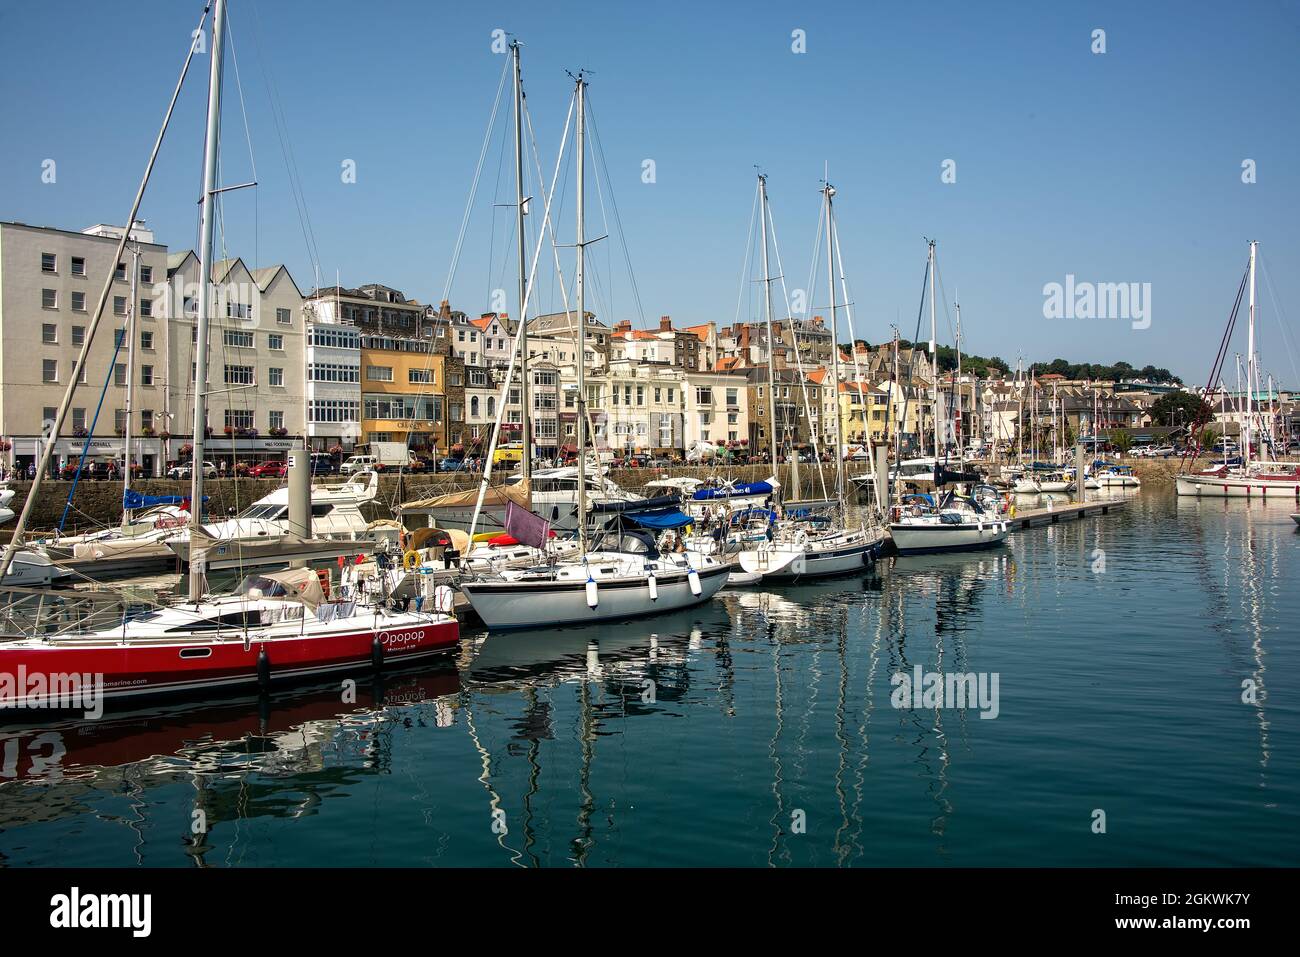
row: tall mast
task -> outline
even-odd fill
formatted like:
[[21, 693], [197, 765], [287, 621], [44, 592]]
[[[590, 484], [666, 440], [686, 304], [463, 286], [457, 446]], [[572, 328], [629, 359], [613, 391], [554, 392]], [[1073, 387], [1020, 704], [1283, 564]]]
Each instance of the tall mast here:
[[[191, 545], [197, 540], [193, 537], [202, 523], [204, 445], [207, 416], [207, 395], [208, 339], [212, 299], [211, 290], [219, 141], [224, 38], [226, 17], [225, 0], [215, 0], [213, 26], [204, 164], [204, 182], [201, 200], [200, 240], [200, 271], [195, 356], [195, 393], [190, 517]], [[197, 603], [202, 597], [203, 574], [201, 563], [191, 562], [188, 598]]]
[[836, 191], [830, 183], [826, 182], [823, 189], [826, 206], [826, 229], [828, 280], [828, 288], [830, 296], [833, 361], [832, 384], [833, 406], [836, 422], [836, 486], [838, 503], [842, 511], [845, 507], [843, 419], [839, 407], [840, 357], [838, 341], [838, 327], [835, 297], [834, 242], [832, 220], [832, 200]]
[[[585, 405], [585, 296], [584, 279], [585, 233], [585, 79], [580, 71], [577, 80], [577, 114], [575, 147], [576, 151], [576, 249], [577, 253], [575, 276], [578, 320], [577, 331], [578, 352], [577, 369], [577, 384], [580, 413]], [[578, 486], [577, 497], [579, 545], [581, 554], [586, 554], [586, 432], [584, 415], [579, 414], [576, 434], [578, 450]]]
[[[521, 74], [520, 45], [516, 38], [511, 43], [513, 66], [513, 108], [516, 194], [516, 226], [518, 250], [518, 318], [524, 327], [521, 333], [520, 358], [522, 414], [521, 419], [522, 432], [521, 475], [524, 486], [529, 487], [532, 469], [532, 451], [533, 447], [530, 373], [528, 366], [528, 337], [526, 327], [526, 303], [527, 287], [526, 240], [524, 222], [526, 199], [524, 195], [522, 118], [523, 96]], [[509, 383], [505, 396], [509, 398]], [[509, 334], [508, 322], [505, 330]]]
[[937, 337], [935, 293], [935, 241], [928, 240], [929, 298], [930, 302], [931, 336], [929, 342], [929, 348], [932, 366], [933, 390], [933, 407], [932, 411], [933, 431], [933, 452], [936, 462], [936, 476], [938, 461], [940, 457], [940, 416], [939, 373], [937, 355]]
[[776, 428], [776, 402], [778, 388], [774, 372], [774, 350], [771, 281], [769, 270], [767, 229], [768, 199], [765, 174], [759, 173], [758, 177], [761, 199], [761, 231], [767, 336], [767, 362], [768, 374], [770, 442], [772, 451], [772, 463], [775, 471], [778, 458], [778, 438]]
[[[134, 243], [132, 251], [132, 273], [130, 287], [130, 299], [126, 332], [128, 339], [123, 454], [124, 473], [123, 484], [123, 495], [124, 503], [131, 486], [133, 456], [132, 455], [132, 417], [134, 413], [134, 404], [135, 346], [137, 334], [138, 284], [140, 252], [138, 243]], [[124, 529], [128, 523], [128, 512], [124, 507], [121, 524]]]
[[1252, 442], [1254, 431], [1251, 419], [1253, 412], [1253, 397], [1256, 371], [1255, 356], [1256, 283], [1256, 257], [1257, 241], [1250, 241], [1249, 277], [1249, 302], [1247, 364], [1247, 394], [1245, 408], [1246, 412], [1245, 419], [1246, 424], [1243, 468], [1249, 467], [1251, 460]]
[[955, 301], [956, 319], [956, 373], [954, 394], [955, 398], [955, 439], [957, 443], [959, 468], [964, 471], [964, 444], [962, 432], [963, 419], [961, 410], [962, 400], [961, 326], [960, 303]]

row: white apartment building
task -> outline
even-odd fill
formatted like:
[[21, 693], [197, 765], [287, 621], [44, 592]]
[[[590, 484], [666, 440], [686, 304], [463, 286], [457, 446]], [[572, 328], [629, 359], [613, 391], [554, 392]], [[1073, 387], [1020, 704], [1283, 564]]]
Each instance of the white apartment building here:
[[305, 426], [308, 443], [313, 450], [326, 451], [339, 447], [348, 453], [360, 439], [361, 393], [361, 334], [357, 328], [318, 315], [314, 302], [304, 305], [304, 346]]
[[[303, 296], [285, 267], [279, 264], [251, 271], [238, 257], [214, 262], [211, 294], [207, 390], [208, 430], [205, 453], [220, 458], [233, 455], [241, 461], [281, 457], [296, 445], [305, 431], [305, 381]], [[179, 437], [192, 442], [194, 406], [199, 260], [192, 251], [169, 256], [168, 283], [157, 295], [171, 313], [168, 365], [173, 370], [169, 387], [170, 432], [174, 443]]]
[[707, 442], [720, 446], [729, 443], [736, 443], [749, 438], [749, 396], [748, 381], [745, 375], [701, 371], [686, 373], [683, 392], [684, 447], [689, 450], [695, 442]]
[[[629, 453], [642, 452], [672, 453], [683, 451], [682, 396], [684, 385], [681, 371], [665, 364], [639, 362], [623, 359], [610, 362], [608, 370], [591, 376], [587, 383], [587, 402], [596, 430], [598, 441], [613, 449]], [[576, 420], [576, 410], [566, 408], [566, 431]], [[576, 442], [576, 432], [566, 432], [566, 445]]]
[[[141, 222], [133, 225], [122, 261], [113, 263], [113, 255], [124, 228], [99, 224], [83, 232], [0, 221], [0, 437], [0, 462], [24, 470], [43, 453], [45, 440], [70, 379], [106, 278], [114, 274], [109, 299], [55, 451], [55, 467], [77, 462], [85, 451], [87, 458], [114, 459], [123, 455], [129, 343], [125, 336], [131, 312], [136, 314], [133, 433], [137, 458], [149, 474], [158, 474], [166, 455], [157, 434], [165, 429], [167, 322], [154, 306], [153, 286], [167, 275], [167, 253]], [[131, 303], [133, 250], [140, 253], [135, 302]]]

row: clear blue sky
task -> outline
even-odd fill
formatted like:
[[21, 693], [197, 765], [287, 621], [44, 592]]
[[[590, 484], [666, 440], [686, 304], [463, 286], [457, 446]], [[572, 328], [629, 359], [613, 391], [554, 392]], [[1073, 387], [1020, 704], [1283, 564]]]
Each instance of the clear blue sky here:
[[[647, 320], [729, 323], [735, 315], [757, 163], [766, 168], [789, 285], [806, 286], [824, 161], [829, 162], [860, 337], [881, 342], [894, 322], [913, 333], [927, 236], [936, 237], [948, 296], [960, 295], [968, 350], [1007, 359], [1153, 363], [1200, 383], [1206, 372], [1254, 237], [1284, 311], [1300, 292], [1300, 185], [1297, 181], [1300, 6], [1296, 3], [674, 3], [448, 3], [231, 0], [231, 19], [260, 188], [226, 198], [226, 247], [255, 266], [284, 261], [306, 291], [313, 271], [272, 115], [267, 75], [278, 91], [326, 282], [383, 282], [427, 302], [440, 297], [503, 60], [490, 49], [493, 28], [521, 36], [530, 108], [548, 178], [572, 87], [565, 69], [594, 70], [590, 93]], [[0, 7], [0, 218], [71, 228], [123, 219], [202, 4], [178, 0], [110, 4], [54, 0]], [[189, 82], [142, 213], [161, 240], [178, 249], [194, 245], [207, 58]], [[508, 159], [494, 143], [452, 296], [453, 306], [475, 314], [496, 286], [510, 287], [508, 212], [490, 205], [509, 198]], [[1152, 324], [1142, 331], [1121, 320], [1045, 320], [1042, 288], [1069, 273], [1084, 281], [1152, 283]], [[1294, 333], [1261, 284], [1261, 349], [1266, 370], [1299, 387]], [[639, 319], [614, 242], [594, 254], [602, 320]], [[224, 173], [227, 184], [249, 178], [249, 159], [233, 66], [228, 66]], [[1258, 162], [1258, 183], [1240, 182], [1245, 157]], [[39, 181], [45, 158], [57, 160], [57, 184]], [[791, 53], [791, 30], [806, 30], [807, 53]], [[957, 161], [957, 183], [939, 181], [944, 159]], [[1089, 50], [1094, 28], [1106, 30], [1106, 54]], [[571, 183], [560, 238], [572, 239]], [[357, 163], [356, 184], [339, 179], [345, 158]], [[646, 158], [656, 162], [657, 183], [640, 182]], [[559, 306], [558, 291], [543, 283], [543, 307]], [[592, 232], [603, 231], [592, 193]]]

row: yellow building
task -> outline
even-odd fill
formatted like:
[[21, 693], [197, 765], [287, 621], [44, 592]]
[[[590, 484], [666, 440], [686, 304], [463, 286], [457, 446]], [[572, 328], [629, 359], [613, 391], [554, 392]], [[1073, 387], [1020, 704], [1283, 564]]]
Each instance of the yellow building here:
[[446, 349], [445, 340], [368, 335], [361, 339], [361, 417], [362, 441], [405, 441], [412, 450], [444, 455], [465, 438], [465, 372], [462, 360], [439, 350]]
[[889, 379], [874, 383], [864, 382], [841, 382], [839, 388], [840, 411], [846, 443], [886, 442], [892, 445], [901, 427], [904, 445], [921, 433], [932, 427], [932, 400], [928, 391], [922, 390], [919, 396], [913, 391], [900, 388]]

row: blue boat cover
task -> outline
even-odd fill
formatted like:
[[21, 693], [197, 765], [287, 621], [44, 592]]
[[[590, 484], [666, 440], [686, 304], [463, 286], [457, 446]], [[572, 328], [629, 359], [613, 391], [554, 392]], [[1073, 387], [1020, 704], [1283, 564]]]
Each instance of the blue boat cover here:
[[[133, 490], [125, 490], [123, 496], [123, 510], [129, 510], [164, 505], [179, 505], [187, 501], [187, 497], [179, 496], [164, 496], [146, 495]], [[207, 495], [203, 499], [207, 501]]]
[[691, 524], [695, 520], [678, 509], [666, 509], [652, 512], [638, 513], [623, 513], [623, 517], [644, 527], [659, 529], [676, 529]]
[[691, 497], [695, 500], [703, 500], [722, 499], [740, 496], [759, 495], [771, 494], [774, 490], [771, 484], [764, 481], [750, 483], [743, 483], [731, 487], [715, 488], [702, 488], [695, 491]]

